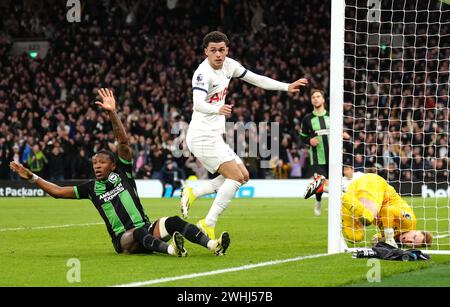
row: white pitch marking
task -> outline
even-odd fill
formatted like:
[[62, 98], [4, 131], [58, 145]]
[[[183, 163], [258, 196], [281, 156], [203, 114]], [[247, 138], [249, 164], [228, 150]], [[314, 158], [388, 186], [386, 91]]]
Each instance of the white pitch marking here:
[[90, 226], [97, 225], [101, 225], [105, 223], [85, 223], [83, 224], [72, 224], [60, 225], [48, 226], [28, 227], [8, 228], [6, 228], [0, 229], [0, 232], [14, 231], [27, 230], [35, 230], [52, 229], [59, 228], [78, 227]]
[[317, 258], [332, 255], [330, 254], [317, 254], [313, 255], [303, 256], [281, 260], [277, 260], [248, 265], [217, 270], [206, 272], [189, 274], [185, 275], [170, 277], [162, 278], [139, 282], [135, 282], [126, 284], [117, 285], [112, 287], [137, 287], [150, 285], [168, 282], [186, 279], [191, 279], [206, 276], [216, 275], [221, 274], [252, 269], [262, 267], [269, 266], [286, 263], [298, 261]]
[[437, 239], [443, 238], [450, 237], [450, 233], [443, 235], [439, 235], [433, 237]]

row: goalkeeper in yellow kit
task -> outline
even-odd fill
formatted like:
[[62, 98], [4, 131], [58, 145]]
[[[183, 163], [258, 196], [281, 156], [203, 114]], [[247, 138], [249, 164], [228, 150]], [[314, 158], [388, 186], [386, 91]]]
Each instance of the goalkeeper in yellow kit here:
[[[383, 241], [397, 248], [397, 242], [410, 246], [418, 246], [431, 245], [432, 239], [431, 233], [416, 230], [416, 217], [412, 209], [386, 180], [376, 174], [368, 173], [353, 178], [348, 186], [344, 190], [342, 197], [342, 224], [344, 237], [348, 240], [355, 243], [363, 240], [365, 236], [365, 226], [373, 224], [377, 224], [380, 231], [374, 238], [374, 242]], [[309, 185], [307, 189], [305, 199], [318, 192], [323, 191], [327, 191], [328, 180], [322, 176]]]
[[364, 227], [368, 225], [376, 223], [380, 231], [373, 240], [377, 241], [383, 240], [392, 246], [397, 247], [397, 242], [409, 246], [420, 246], [431, 245], [432, 237], [431, 233], [416, 230], [416, 217], [412, 209], [386, 180], [375, 174], [367, 173], [350, 183], [347, 192], [342, 194], [342, 221], [343, 233], [346, 238], [353, 242], [358, 242], [363, 240], [365, 234]]

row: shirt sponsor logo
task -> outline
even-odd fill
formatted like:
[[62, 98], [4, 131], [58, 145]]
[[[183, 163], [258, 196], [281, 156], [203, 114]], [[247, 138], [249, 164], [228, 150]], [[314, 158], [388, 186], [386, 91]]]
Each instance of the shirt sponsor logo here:
[[321, 129], [316, 131], [315, 131], [318, 136], [327, 135], [329, 134], [329, 130], [327, 129]]
[[199, 74], [197, 77], [197, 81], [199, 81], [199, 82], [203, 80], [203, 78], [202, 74]]
[[100, 195], [99, 198], [99, 199], [105, 201], [103, 202], [108, 202], [125, 190], [121, 182], [118, 186], [111, 190], [107, 192]]

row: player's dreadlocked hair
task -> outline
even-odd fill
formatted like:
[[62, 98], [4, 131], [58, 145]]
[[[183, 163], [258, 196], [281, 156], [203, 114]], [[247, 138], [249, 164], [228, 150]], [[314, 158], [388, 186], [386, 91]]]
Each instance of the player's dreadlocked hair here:
[[206, 35], [203, 40], [203, 47], [206, 48], [208, 47], [209, 43], [216, 43], [225, 42], [226, 46], [228, 47], [230, 43], [230, 42], [227, 36], [223, 33], [219, 31], [214, 31], [207, 34]]
[[114, 153], [111, 151], [106, 149], [103, 149], [99, 150], [96, 154], [96, 155], [101, 154], [107, 155], [110, 159], [112, 162], [116, 163], [116, 159]]

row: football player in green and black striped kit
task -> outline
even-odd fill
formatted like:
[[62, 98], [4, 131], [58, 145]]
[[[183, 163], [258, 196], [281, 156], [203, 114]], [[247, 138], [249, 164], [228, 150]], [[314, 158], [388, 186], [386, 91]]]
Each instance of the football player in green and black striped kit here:
[[[132, 175], [132, 151], [124, 128], [116, 111], [116, 103], [112, 91], [108, 89], [100, 89], [99, 94], [102, 100], [95, 103], [107, 112], [111, 121], [115, 137], [118, 143], [118, 159], [109, 150], [101, 150], [94, 155], [92, 159], [94, 171], [96, 178], [81, 185], [68, 187], [60, 187], [41, 178], [19, 163], [12, 161], [9, 167], [24, 179], [36, 184], [50, 195], [56, 198], [79, 199], [90, 199], [102, 217], [112, 240], [113, 245], [117, 253], [147, 253], [158, 252], [181, 257], [188, 255], [184, 245], [184, 237], [191, 242], [201, 245], [211, 250], [215, 255], [223, 255], [229, 246], [230, 240], [227, 232], [223, 232], [218, 240], [212, 240], [195, 225], [187, 223], [178, 216], [166, 217], [158, 219], [152, 223], [145, 213], [137, 193], [136, 183]], [[170, 238], [174, 238], [171, 244], [166, 243]]]
[[[302, 122], [300, 135], [304, 144], [310, 145], [309, 151], [310, 161], [314, 174], [315, 182], [319, 184], [328, 177], [329, 145], [329, 130], [330, 126], [329, 119], [329, 115], [325, 108], [325, 95], [324, 91], [317, 89], [313, 89], [311, 93], [311, 102], [314, 108], [312, 113], [308, 114], [303, 118]], [[316, 193], [316, 201], [314, 209], [315, 216], [319, 216], [321, 213], [321, 198], [323, 193]], [[308, 189], [305, 194], [305, 198], [309, 198], [308, 193]]]

